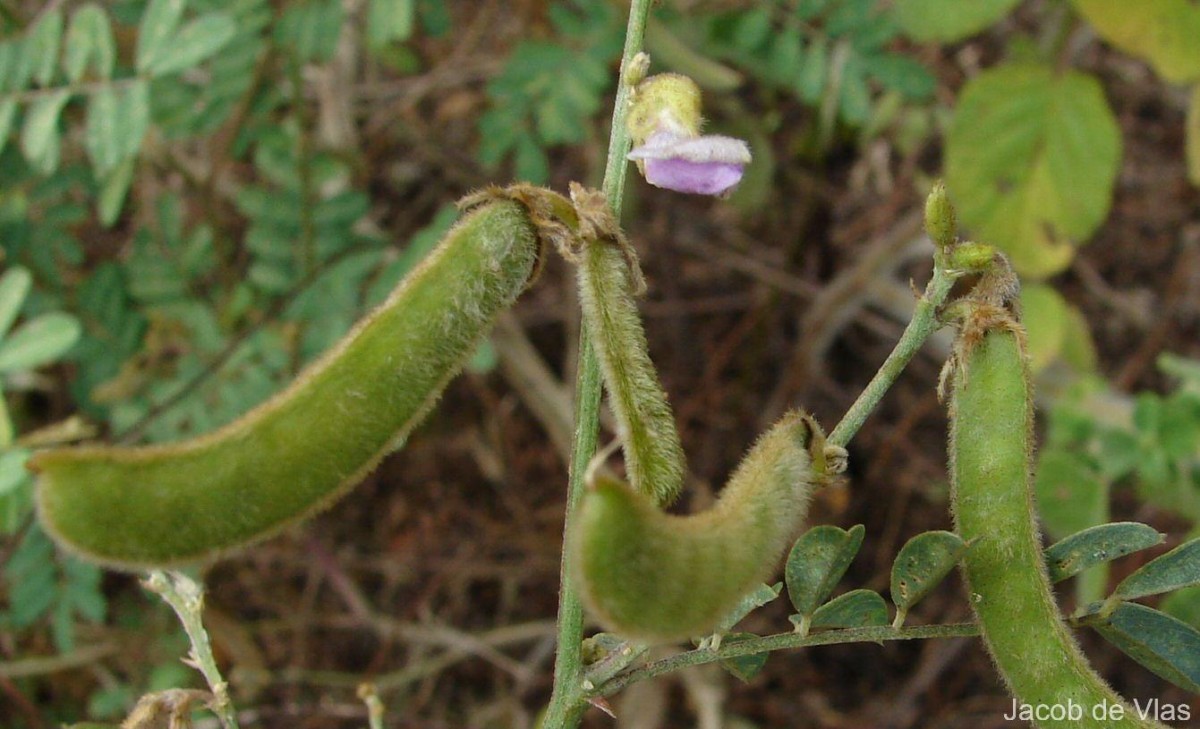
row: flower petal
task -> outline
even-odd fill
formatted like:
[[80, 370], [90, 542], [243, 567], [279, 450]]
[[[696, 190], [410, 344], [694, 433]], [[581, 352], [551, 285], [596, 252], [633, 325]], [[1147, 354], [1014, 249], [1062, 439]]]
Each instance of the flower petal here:
[[695, 137], [680, 137], [668, 133], [660, 132], [650, 136], [646, 144], [631, 151], [628, 156], [631, 160], [670, 159], [678, 159], [698, 163], [721, 163], [747, 165], [751, 160], [751, 153], [745, 141], [730, 137], [711, 135]]
[[683, 193], [710, 195], [721, 195], [733, 189], [742, 179], [744, 172], [744, 164], [717, 162], [696, 162], [675, 158], [669, 159], [647, 158], [645, 162], [645, 178], [651, 185]]

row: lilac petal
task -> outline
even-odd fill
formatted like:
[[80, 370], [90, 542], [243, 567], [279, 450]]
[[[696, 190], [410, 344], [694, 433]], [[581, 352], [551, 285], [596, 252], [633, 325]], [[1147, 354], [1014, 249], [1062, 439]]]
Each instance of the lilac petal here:
[[669, 133], [659, 132], [650, 137], [646, 144], [631, 151], [627, 158], [635, 160], [666, 159], [679, 159], [697, 163], [707, 163], [714, 162], [746, 165], [752, 160], [748, 145], [742, 140], [725, 136], [709, 135], [697, 137], [680, 137]]
[[645, 178], [651, 185], [683, 193], [710, 195], [720, 195], [729, 191], [739, 183], [744, 174], [744, 164], [739, 164], [720, 162], [695, 162], [683, 159], [660, 159], [650, 158], [645, 160]]

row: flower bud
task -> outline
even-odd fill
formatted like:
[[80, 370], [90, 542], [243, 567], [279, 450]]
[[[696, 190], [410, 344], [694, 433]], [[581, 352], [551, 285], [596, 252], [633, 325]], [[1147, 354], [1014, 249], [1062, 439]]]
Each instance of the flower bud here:
[[939, 248], [945, 249], [953, 244], [956, 236], [956, 218], [954, 209], [949, 199], [944, 183], [938, 180], [929, 194], [925, 203], [925, 228], [928, 235]]
[[700, 90], [690, 78], [677, 74], [661, 74], [647, 78], [636, 87], [633, 104], [628, 119], [628, 127], [634, 146], [627, 158], [637, 162], [639, 169], [649, 184], [680, 192], [709, 195], [724, 195], [731, 191], [740, 181], [751, 158], [749, 146], [742, 140], [717, 135], [701, 135]]

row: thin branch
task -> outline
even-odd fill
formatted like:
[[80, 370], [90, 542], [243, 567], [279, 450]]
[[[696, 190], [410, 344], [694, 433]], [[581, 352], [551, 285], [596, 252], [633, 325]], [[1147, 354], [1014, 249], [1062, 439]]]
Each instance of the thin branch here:
[[906, 366], [920, 349], [924, 342], [939, 326], [937, 313], [961, 274], [947, 268], [940, 254], [935, 254], [935, 263], [933, 275], [915, 308], [913, 316], [893, 350], [878, 371], [829, 436], [828, 441], [830, 445], [844, 446], [848, 444]]
[[617, 676], [588, 692], [589, 697], [609, 696], [630, 684], [692, 666], [785, 649], [848, 643], [871, 642], [978, 636], [979, 627], [971, 622], [951, 624], [907, 627], [899, 629], [888, 627], [855, 628], [822, 632], [806, 635], [791, 632], [724, 644], [716, 651], [706, 648], [699, 648], [656, 661]]

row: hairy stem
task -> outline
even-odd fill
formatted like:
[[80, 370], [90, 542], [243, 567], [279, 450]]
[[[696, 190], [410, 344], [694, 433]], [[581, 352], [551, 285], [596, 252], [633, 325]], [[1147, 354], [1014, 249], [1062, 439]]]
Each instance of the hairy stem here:
[[[560, 596], [555, 667], [552, 697], [542, 726], [546, 729], [567, 728], [577, 726], [587, 705], [583, 696], [581, 646], [583, 630], [582, 608], [564, 547], [560, 578]], [[584, 325], [580, 328], [579, 357], [576, 386], [576, 429], [570, 467], [563, 545], [569, 544], [577, 524], [578, 506], [583, 494], [585, 472], [596, 447], [602, 386], [598, 359], [592, 347], [588, 327]], [[631, 87], [625, 80], [634, 58], [641, 51], [651, 0], [632, 0], [612, 121], [605, 174], [602, 188], [615, 217], [619, 220], [624, 189], [630, 140], [626, 125]]]
[[893, 350], [872, 379], [827, 438], [828, 445], [845, 447], [854, 436], [906, 366], [920, 349], [924, 342], [940, 325], [936, 313], [946, 300], [955, 282], [961, 274], [948, 268], [940, 252], [935, 257], [934, 271], [924, 293], [917, 302], [913, 316]]
[[203, 675], [213, 694], [211, 708], [220, 721], [223, 729], [238, 729], [236, 714], [228, 693], [228, 685], [218, 669], [207, 633], [202, 624], [203, 592], [200, 585], [181, 572], [165, 572], [156, 570], [149, 573], [148, 579], [143, 583], [146, 588], [158, 594], [175, 612], [183, 625], [192, 649], [189, 657], [194, 665]]
[[687, 667], [777, 650], [846, 643], [962, 637], [979, 635], [979, 627], [971, 623], [951, 624], [909, 627], [898, 629], [887, 627], [868, 627], [826, 631], [805, 635], [792, 632], [760, 637], [724, 644], [716, 651], [709, 648], [699, 648], [656, 661], [619, 675], [599, 685], [590, 692], [590, 696], [605, 696], [613, 694], [628, 685]]

